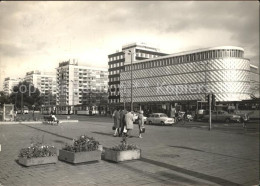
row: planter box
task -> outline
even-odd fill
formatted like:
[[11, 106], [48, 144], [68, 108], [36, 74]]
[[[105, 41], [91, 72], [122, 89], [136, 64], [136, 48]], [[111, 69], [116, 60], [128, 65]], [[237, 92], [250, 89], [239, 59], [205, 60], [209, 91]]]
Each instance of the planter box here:
[[139, 149], [134, 150], [120, 151], [116, 151], [108, 149], [106, 149], [104, 155], [104, 159], [107, 160], [111, 161], [118, 162], [129, 160], [140, 159], [141, 155], [141, 150]]
[[58, 160], [56, 155], [54, 156], [45, 157], [33, 158], [27, 158], [19, 157], [19, 163], [23, 165], [28, 167], [29, 166], [37, 165], [48, 164], [53, 163], [57, 163]]
[[80, 163], [86, 162], [95, 161], [101, 160], [101, 151], [99, 150], [94, 151], [78, 152], [72, 152], [64, 150], [59, 150], [59, 155], [58, 159], [64, 161], [75, 164]]

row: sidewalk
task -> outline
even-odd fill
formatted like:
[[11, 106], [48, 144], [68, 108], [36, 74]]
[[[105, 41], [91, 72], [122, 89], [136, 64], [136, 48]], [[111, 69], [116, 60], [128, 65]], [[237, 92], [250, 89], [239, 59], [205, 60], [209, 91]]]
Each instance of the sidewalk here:
[[[0, 143], [2, 147], [0, 154], [0, 183], [3, 185], [239, 185], [237, 184], [250, 185], [257, 184], [259, 177], [259, 145], [258, 140], [259, 136], [249, 136], [216, 132], [183, 128], [170, 127], [148, 126], [143, 139], [135, 138], [130, 138], [128, 143], [134, 143], [141, 147], [142, 151], [142, 159], [134, 161], [125, 162], [117, 164], [108, 162], [103, 160], [98, 163], [75, 165], [68, 164], [60, 161], [55, 165], [45, 165], [26, 168], [19, 165], [16, 161], [18, 153], [20, 149], [29, 145], [32, 137], [44, 138], [45, 143], [54, 145], [58, 148], [62, 148], [66, 143], [70, 143], [71, 139], [83, 134], [95, 137], [104, 147], [111, 147], [120, 143], [120, 138], [116, 137], [112, 137], [113, 131], [111, 132], [112, 122], [82, 121], [76, 124], [65, 123], [58, 126], [25, 124], [23, 125], [0, 125]], [[137, 126], [132, 133], [137, 137]]]

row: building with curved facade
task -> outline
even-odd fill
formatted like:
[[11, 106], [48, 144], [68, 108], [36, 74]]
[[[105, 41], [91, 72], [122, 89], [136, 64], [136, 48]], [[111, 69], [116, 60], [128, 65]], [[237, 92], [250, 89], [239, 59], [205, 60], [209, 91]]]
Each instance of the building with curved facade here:
[[[122, 46], [122, 50], [120, 52], [119, 50], [112, 54], [108, 55], [109, 74], [108, 79], [109, 77], [109, 98], [108, 96], [110, 106], [114, 105], [114, 107], [120, 105], [120, 73], [124, 70], [124, 66], [131, 63], [131, 59], [134, 63], [137, 61], [152, 58], [156, 58], [156, 57], [168, 55], [168, 54], [160, 52], [161, 51], [157, 48], [152, 46], [145, 43], [141, 43], [137, 42], [138, 43], [133, 43], [127, 44]], [[130, 54], [135, 53], [135, 56]]]
[[[216, 102], [222, 102], [239, 101], [250, 98], [250, 60], [245, 58], [244, 57], [244, 49], [239, 47], [229, 46], [224, 46], [222, 47], [218, 47], [202, 49], [167, 55], [165, 56], [137, 61], [132, 65], [133, 89], [133, 102], [137, 105], [141, 106], [154, 103], [160, 103], [164, 108], [166, 103], [189, 102], [196, 107], [196, 102], [201, 101], [205, 101], [206, 94], [210, 92], [216, 95]], [[125, 69], [120, 75], [120, 102], [130, 102], [131, 96], [131, 64], [126, 64]]]

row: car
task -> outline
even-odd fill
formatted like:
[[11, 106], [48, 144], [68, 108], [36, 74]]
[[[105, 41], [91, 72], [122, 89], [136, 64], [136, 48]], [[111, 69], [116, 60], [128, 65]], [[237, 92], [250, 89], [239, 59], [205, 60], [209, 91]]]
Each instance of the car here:
[[[224, 122], [228, 123], [232, 121], [235, 122], [240, 122], [241, 118], [241, 116], [235, 114], [231, 114], [225, 111], [221, 111], [223, 110], [219, 111], [212, 111], [211, 113], [211, 117], [212, 121]], [[208, 121], [209, 119], [209, 114], [205, 115], [204, 114], [203, 120], [204, 120]]]
[[28, 114], [29, 113], [29, 109], [28, 108], [24, 108], [23, 111], [24, 114]]
[[170, 125], [174, 124], [174, 118], [169, 118], [166, 114], [162, 113], [154, 113], [150, 115], [147, 119], [147, 124], [157, 124], [166, 125]]
[[22, 114], [22, 110], [20, 109], [18, 109], [17, 112], [17, 114]]

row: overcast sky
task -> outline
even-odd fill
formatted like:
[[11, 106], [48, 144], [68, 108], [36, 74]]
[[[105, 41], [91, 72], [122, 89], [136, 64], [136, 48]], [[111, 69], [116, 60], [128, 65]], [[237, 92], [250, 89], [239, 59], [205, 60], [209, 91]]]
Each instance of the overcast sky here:
[[78, 58], [80, 64], [89, 66], [106, 67], [108, 62], [107, 55], [121, 49], [122, 45], [134, 42], [144, 42], [149, 43], [161, 49], [162, 52], [173, 53], [196, 49], [226, 45], [243, 47], [245, 50], [245, 57], [250, 59], [252, 64], [259, 65], [259, 3], [256, 1], [247, 2], [243, 1], [222, 1], [202, 2], [182, 1], [176, 2], [167, 1], [151, 2], [147, 1], [139, 2], [135, 1], [113, 2], [99, 1], [89, 2], [85, 1], [73, 2], [64, 2], [60, 1], [52, 2], [0, 2], [0, 91], [2, 88], [4, 77], [23, 77], [26, 72], [33, 70], [54, 71], [60, 61], [72, 58]]

